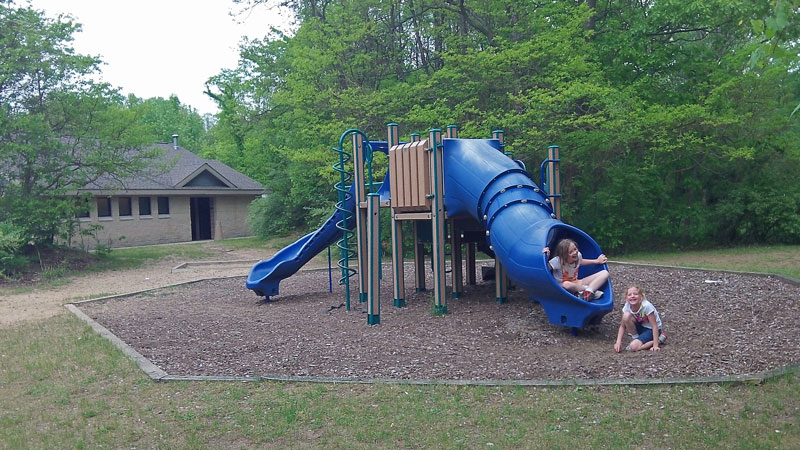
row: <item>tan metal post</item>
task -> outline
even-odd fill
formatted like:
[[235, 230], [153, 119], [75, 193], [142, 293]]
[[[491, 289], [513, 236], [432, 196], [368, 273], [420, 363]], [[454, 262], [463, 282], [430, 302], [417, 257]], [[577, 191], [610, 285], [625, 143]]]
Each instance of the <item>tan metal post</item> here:
[[548, 146], [548, 159], [549, 161], [547, 166], [548, 192], [556, 219], [561, 220], [561, 207], [560, 184], [560, 149], [558, 145]]
[[[415, 292], [422, 292], [426, 290], [425, 254], [425, 250], [424, 245], [419, 237], [418, 227], [421, 225], [421, 221], [412, 221], [414, 248], [414, 259], [415, 281]], [[410, 138], [411, 142], [419, 142], [421, 138], [418, 133], [411, 133]], [[420, 185], [417, 189], [422, 189]]]
[[354, 183], [355, 194], [354, 199], [357, 213], [355, 214], [358, 249], [358, 273], [360, 282], [359, 285], [359, 301], [363, 302], [367, 301], [368, 281], [368, 275], [364, 272], [368, 269], [367, 260], [367, 252], [368, 254], [366, 225], [367, 217], [367, 211], [365, 207], [366, 198], [366, 194], [365, 190], [366, 184], [364, 173], [364, 163], [366, 158], [362, 133], [354, 133], [353, 137]]
[[367, 197], [367, 240], [368, 246], [367, 256], [368, 274], [366, 278], [368, 279], [367, 298], [368, 311], [367, 320], [369, 325], [376, 325], [380, 323], [380, 231], [380, 222], [379, 218], [380, 210], [380, 196], [376, 193], [370, 193]]
[[[392, 263], [393, 273], [393, 303], [395, 307], [401, 307], [405, 306], [404, 290], [405, 292], [404, 279], [403, 231], [402, 227], [403, 222], [396, 219], [396, 212], [394, 208], [391, 208]], [[399, 144], [398, 123], [391, 123], [387, 125], [387, 144], [390, 149]], [[396, 185], [399, 180], [391, 180], [392, 186]], [[396, 191], [390, 193], [393, 197], [398, 194]]]

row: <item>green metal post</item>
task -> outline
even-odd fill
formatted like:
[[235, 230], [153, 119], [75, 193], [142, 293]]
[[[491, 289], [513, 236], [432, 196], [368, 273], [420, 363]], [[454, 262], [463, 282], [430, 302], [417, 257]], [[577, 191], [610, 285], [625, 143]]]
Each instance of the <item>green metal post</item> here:
[[432, 219], [432, 249], [434, 289], [435, 312], [443, 314], [447, 312], [446, 291], [445, 242], [446, 242], [445, 229], [444, 190], [442, 159], [441, 130], [432, 128], [429, 132], [429, 151], [431, 151], [431, 182], [433, 190]]

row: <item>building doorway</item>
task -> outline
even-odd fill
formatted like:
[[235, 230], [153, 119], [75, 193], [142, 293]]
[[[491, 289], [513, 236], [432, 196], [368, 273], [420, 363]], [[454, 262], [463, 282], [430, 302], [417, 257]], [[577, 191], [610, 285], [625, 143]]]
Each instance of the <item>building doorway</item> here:
[[212, 199], [209, 197], [190, 197], [190, 204], [191, 227], [192, 237], [192, 241], [205, 240], [213, 239], [211, 221]]

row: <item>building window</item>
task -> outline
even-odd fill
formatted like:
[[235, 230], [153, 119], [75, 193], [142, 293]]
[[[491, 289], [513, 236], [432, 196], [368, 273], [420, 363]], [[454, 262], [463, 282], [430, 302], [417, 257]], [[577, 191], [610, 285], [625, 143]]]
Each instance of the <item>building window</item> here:
[[88, 199], [84, 197], [79, 197], [76, 203], [78, 210], [76, 217], [82, 219], [86, 219], [90, 218], [90, 203]]
[[169, 207], [169, 198], [167, 197], [158, 197], [158, 214], [161, 215], [168, 215], [170, 214]]
[[119, 217], [128, 217], [132, 216], [132, 210], [131, 197], [118, 197]]
[[98, 217], [112, 217], [111, 208], [111, 197], [98, 197], [96, 200], [97, 205]]
[[151, 216], [151, 197], [138, 197], [139, 209], [139, 216]]

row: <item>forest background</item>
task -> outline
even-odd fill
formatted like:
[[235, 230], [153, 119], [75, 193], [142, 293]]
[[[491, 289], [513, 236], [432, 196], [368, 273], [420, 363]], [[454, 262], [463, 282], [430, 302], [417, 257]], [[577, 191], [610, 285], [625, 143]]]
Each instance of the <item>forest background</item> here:
[[72, 52], [70, 41], [80, 24], [0, 0], [0, 231], [0, 257], [10, 242], [45, 243], [72, 231], [68, 225], [82, 203], [58, 197], [104, 174], [124, 176], [141, 168], [152, 155], [138, 150], [179, 133], [182, 146], [207, 158], [217, 159], [261, 182], [271, 193], [251, 206], [251, 221], [259, 235], [313, 229], [331, 214], [336, 197], [335, 147], [343, 130], [359, 127], [373, 140], [385, 140], [387, 122], [398, 122], [403, 135], [456, 124], [461, 137], [487, 138], [495, 128], [504, 130], [508, 150], [525, 163], [538, 183], [538, 169], [549, 145], [560, 145], [564, 221], [582, 228], [610, 254], [635, 250], [800, 242], [800, 77], [799, 72], [800, 0], [642, 0], [638, 1], [402, 0], [231, 0], [245, 7], [289, 6], [295, 11], [295, 31], [290, 35], [266, 29], [263, 37], [242, 42], [238, 67], [209, 78], [206, 92], [220, 105], [218, 115], [202, 117], [177, 99], [123, 97], [115, 87], [92, 81], [100, 60]]

